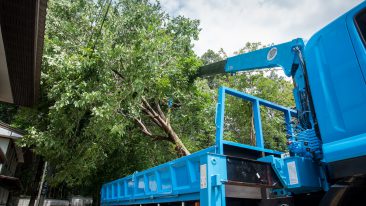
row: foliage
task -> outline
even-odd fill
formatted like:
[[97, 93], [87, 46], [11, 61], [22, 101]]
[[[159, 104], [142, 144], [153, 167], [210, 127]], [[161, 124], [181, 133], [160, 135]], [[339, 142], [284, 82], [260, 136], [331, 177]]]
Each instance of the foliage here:
[[17, 106], [12, 105], [5, 103], [0, 103], [0, 121], [4, 122], [8, 124], [11, 122], [17, 111]]
[[[76, 1], [59, 0], [49, 1], [42, 71], [42, 93], [41, 104], [35, 109], [21, 108], [13, 124], [29, 131], [29, 135], [21, 141], [22, 145], [31, 147], [49, 162], [53, 171], [49, 181], [54, 185], [66, 183], [70, 187], [78, 187], [99, 189], [96, 184], [132, 173], [177, 157], [182, 154], [183, 147], [190, 151], [195, 151], [212, 143], [207, 137], [214, 133], [213, 118], [212, 95], [205, 90], [204, 80], [190, 82], [190, 78], [201, 63], [192, 50], [192, 40], [197, 39], [199, 30], [197, 21], [180, 16], [173, 18], [164, 13], [159, 4], [144, 0], [130, 0], [112, 1], [111, 5], [106, 1], [94, 1], [80, 0]], [[169, 99], [173, 101], [172, 107], [167, 106]], [[161, 118], [160, 126], [156, 121]], [[155, 111], [157, 115], [149, 115]]]

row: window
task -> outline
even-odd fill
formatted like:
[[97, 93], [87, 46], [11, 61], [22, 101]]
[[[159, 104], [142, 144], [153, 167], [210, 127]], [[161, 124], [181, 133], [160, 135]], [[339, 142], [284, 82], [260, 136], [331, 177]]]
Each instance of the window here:
[[365, 46], [366, 46], [366, 9], [363, 10], [355, 16], [355, 23], [362, 40]]

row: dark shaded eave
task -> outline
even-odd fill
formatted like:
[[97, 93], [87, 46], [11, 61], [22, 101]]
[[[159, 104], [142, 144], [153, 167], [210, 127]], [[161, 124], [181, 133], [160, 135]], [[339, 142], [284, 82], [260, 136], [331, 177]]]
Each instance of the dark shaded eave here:
[[[5, 123], [0, 121], [0, 128], [8, 131], [12, 133], [5, 135], [1, 133], [0, 134], [0, 138], [7, 138], [11, 140], [12, 141], [14, 141], [20, 138], [25, 134], [24, 131], [14, 128], [9, 125]], [[15, 148], [17, 156], [19, 162], [24, 162], [24, 158], [22, 153], [22, 149], [19, 147], [15, 145]], [[0, 164], [3, 164], [6, 160], [6, 156], [4, 151], [0, 148]]]
[[0, 187], [6, 188], [7, 189], [11, 191], [21, 190], [21, 184], [19, 178], [4, 175], [0, 175]]
[[8, 70], [11, 88], [13, 99], [12, 103], [23, 106], [31, 106], [36, 103], [39, 95], [40, 75], [40, 71], [43, 49], [45, 25], [47, 2], [47, 0], [2, 0], [0, 3], [0, 22]]
[[20, 135], [25, 135], [25, 132], [22, 130], [12, 127], [8, 124], [4, 123], [5, 122], [0, 121], [0, 127], [16, 133]]

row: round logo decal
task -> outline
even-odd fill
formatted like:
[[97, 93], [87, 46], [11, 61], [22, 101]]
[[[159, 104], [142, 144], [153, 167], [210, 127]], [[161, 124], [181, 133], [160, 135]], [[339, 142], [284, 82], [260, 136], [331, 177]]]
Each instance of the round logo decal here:
[[267, 54], [267, 59], [268, 61], [272, 61], [277, 55], [277, 51], [278, 51], [276, 47], [272, 47], [274, 48], [271, 48]]

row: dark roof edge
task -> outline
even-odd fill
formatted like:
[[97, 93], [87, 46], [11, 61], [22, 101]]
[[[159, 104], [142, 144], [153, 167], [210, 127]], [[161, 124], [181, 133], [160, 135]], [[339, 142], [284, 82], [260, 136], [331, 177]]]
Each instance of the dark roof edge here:
[[40, 71], [42, 63], [42, 59], [44, 42], [45, 26], [47, 10], [47, 6], [48, 0], [39, 0], [37, 1], [36, 12], [36, 19], [37, 17], [35, 33], [36, 31], [35, 38], [35, 51], [34, 72], [34, 103], [37, 103], [38, 101], [39, 96], [40, 92], [40, 81], [41, 71]]
[[6, 128], [7, 129], [13, 132], [15, 132], [21, 135], [25, 135], [25, 132], [22, 130], [12, 127], [9, 125], [1, 121], [0, 122], [0, 127]]

